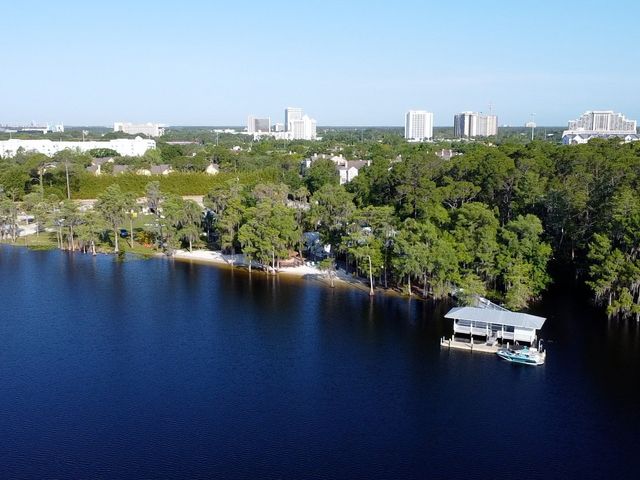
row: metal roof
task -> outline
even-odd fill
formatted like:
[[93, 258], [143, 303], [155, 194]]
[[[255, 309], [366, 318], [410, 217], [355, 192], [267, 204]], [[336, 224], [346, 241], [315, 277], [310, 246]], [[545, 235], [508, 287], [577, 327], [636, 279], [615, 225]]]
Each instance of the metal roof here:
[[484, 322], [508, 326], [536, 329], [540, 329], [543, 325], [546, 319], [545, 318], [523, 313], [512, 312], [507, 310], [499, 310], [475, 307], [453, 307], [445, 316], [445, 318]]

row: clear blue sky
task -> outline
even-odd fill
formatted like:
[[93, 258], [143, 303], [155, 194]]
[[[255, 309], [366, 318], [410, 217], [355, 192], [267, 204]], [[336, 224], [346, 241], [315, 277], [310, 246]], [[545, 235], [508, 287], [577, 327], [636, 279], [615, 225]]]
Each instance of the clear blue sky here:
[[639, 2], [576, 0], [500, 1], [445, 0], [343, 1], [232, 1], [38, 1], [4, 3], [0, 12], [2, 45], [0, 64], [0, 123], [37, 121], [78, 125], [108, 125], [115, 121], [157, 121], [172, 125], [243, 125], [248, 114], [271, 116], [273, 121], [282, 121], [284, 106], [301, 106], [322, 125], [401, 125], [406, 109], [424, 109], [435, 112], [435, 125], [451, 125], [453, 113], [465, 110], [487, 111], [490, 101], [501, 124], [522, 125], [534, 111], [539, 125], [561, 125], [588, 109], [613, 109], [640, 120]]

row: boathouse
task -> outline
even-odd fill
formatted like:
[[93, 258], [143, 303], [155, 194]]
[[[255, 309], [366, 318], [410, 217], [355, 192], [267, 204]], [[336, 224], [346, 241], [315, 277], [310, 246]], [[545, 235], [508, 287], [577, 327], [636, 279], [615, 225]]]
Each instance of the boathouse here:
[[546, 319], [545, 318], [523, 313], [512, 312], [502, 308], [485, 308], [466, 306], [468, 307], [453, 307], [444, 317], [454, 321], [453, 328], [454, 334], [465, 334], [471, 337], [476, 336], [484, 337], [487, 344], [495, 344], [499, 339], [503, 342], [526, 342], [532, 345], [537, 336], [537, 331], [541, 329]]

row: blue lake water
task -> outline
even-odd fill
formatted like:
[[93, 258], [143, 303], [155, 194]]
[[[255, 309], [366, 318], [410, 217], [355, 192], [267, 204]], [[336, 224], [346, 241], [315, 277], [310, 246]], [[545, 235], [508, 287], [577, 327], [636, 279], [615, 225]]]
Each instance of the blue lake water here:
[[581, 294], [554, 286], [533, 312], [548, 317], [541, 337], [547, 341], [547, 364], [537, 368], [507, 364], [493, 355], [440, 350], [439, 337], [450, 334], [451, 324], [442, 318], [449, 305], [379, 295], [372, 299], [365, 292], [343, 288], [330, 289], [318, 283], [157, 259], [117, 261], [114, 257], [36, 251], [0, 246], [0, 478], [497, 478], [577, 478], [638, 478], [640, 447], [640, 330], [635, 323], [609, 322], [585, 303]]

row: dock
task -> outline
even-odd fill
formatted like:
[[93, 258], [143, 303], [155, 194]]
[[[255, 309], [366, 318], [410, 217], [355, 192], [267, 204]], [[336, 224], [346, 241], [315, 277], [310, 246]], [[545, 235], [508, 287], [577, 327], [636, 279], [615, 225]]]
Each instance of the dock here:
[[497, 343], [493, 344], [489, 344], [482, 342], [471, 342], [467, 340], [462, 340], [453, 338], [449, 339], [442, 337], [440, 343], [441, 347], [457, 349], [464, 350], [472, 352], [491, 353], [496, 353], [501, 346], [501, 345]]

